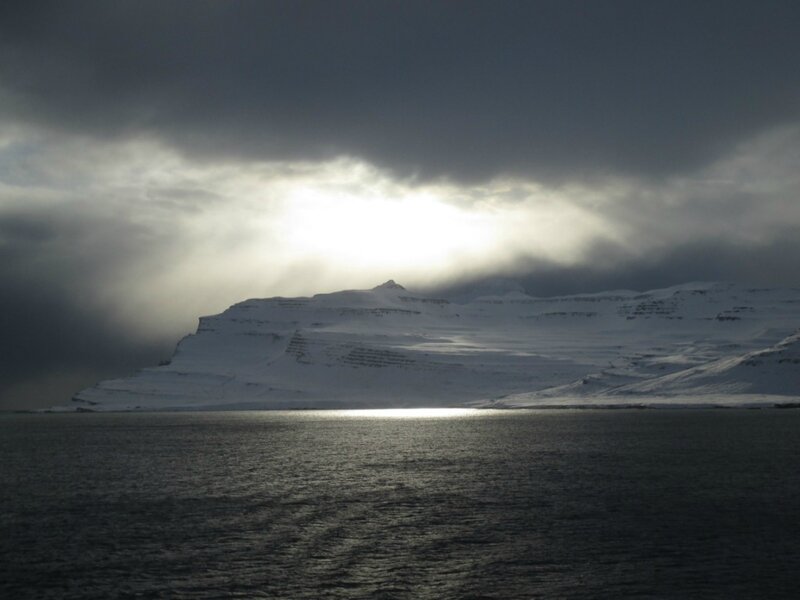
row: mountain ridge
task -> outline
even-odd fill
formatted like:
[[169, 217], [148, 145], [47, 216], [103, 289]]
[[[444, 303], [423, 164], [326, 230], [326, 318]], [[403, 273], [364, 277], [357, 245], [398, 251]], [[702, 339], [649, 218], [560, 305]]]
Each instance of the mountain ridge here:
[[[542, 298], [531, 296], [504, 282], [505, 294], [474, 295], [470, 300], [431, 297], [409, 291], [392, 279], [369, 290], [347, 290], [308, 297], [252, 299], [235, 304], [220, 314], [200, 317], [197, 331], [180, 341], [169, 364], [143, 369], [131, 377], [101, 382], [75, 395], [73, 406], [96, 410], [230, 409], [237, 408], [364, 408], [436, 406], [529, 406], [627, 403], [707, 404], [710, 397], [731, 397], [712, 404], [741, 403], [746, 396], [764, 396], [756, 402], [767, 404], [800, 398], [800, 362], [793, 362], [797, 356], [800, 290], [759, 288], [716, 282], [697, 282], [644, 292], [623, 290]], [[785, 362], [769, 361], [783, 351]]]

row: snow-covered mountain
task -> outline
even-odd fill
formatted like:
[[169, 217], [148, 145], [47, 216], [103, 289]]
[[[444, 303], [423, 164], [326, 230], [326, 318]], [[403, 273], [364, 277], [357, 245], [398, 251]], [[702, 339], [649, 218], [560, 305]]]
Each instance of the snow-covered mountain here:
[[493, 295], [460, 294], [451, 300], [412, 293], [391, 280], [375, 288], [295, 298], [253, 299], [234, 305], [221, 314], [201, 318], [196, 333], [181, 340], [170, 364], [142, 370], [130, 378], [102, 382], [75, 395], [76, 405], [97, 410], [148, 410], [186, 408], [292, 408], [591, 405], [640, 404], [770, 404], [800, 401], [800, 290], [751, 288], [730, 284], [694, 283], [641, 293], [627, 290], [546, 298], [533, 297], [505, 284]]

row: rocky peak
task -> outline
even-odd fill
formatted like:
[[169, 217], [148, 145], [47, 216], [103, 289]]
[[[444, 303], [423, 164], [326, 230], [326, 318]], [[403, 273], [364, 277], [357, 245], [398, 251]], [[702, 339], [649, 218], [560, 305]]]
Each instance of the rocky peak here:
[[392, 279], [391, 279], [373, 288], [373, 290], [406, 290], [402, 285], [398, 284]]

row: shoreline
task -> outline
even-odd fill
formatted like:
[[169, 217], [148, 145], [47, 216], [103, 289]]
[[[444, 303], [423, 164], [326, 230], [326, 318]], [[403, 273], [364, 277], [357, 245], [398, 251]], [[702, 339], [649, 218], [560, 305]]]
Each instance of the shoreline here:
[[324, 412], [407, 410], [433, 410], [466, 409], [478, 411], [494, 410], [499, 411], [510, 411], [543, 410], [549, 411], [570, 410], [584, 411], [589, 410], [609, 411], [622, 410], [650, 410], [663, 411], [686, 410], [787, 410], [800, 409], [800, 398], [787, 398], [786, 402], [773, 400], [735, 403], [727, 402], [687, 402], [683, 403], [647, 402], [601, 403], [552, 403], [525, 406], [493, 405], [472, 406], [468, 405], [385, 407], [343, 406], [334, 408], [329, 406], [277, 407], [241, 407], [215, 405], [191, 407], [175, 407], [128, 409], [93, 409], [82, 407], [56, 407], [40, 409], [16, 409], [0, 410], [0, 415], [17, 414], [74, 414], [165, 413], [238, 412]]

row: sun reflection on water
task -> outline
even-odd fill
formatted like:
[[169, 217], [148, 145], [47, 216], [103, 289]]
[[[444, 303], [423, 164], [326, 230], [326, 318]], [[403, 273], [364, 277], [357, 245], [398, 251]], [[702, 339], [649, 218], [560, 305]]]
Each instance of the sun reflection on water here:
[[390, 409], [357, 409], [336, 411], [338, 416], [344, 417], [371, 418], [413, 419], [428, 418], [457, 418], [470, 416], [474, 416], [478, 411], [478, 409], [472, 408], [394, 408]]

